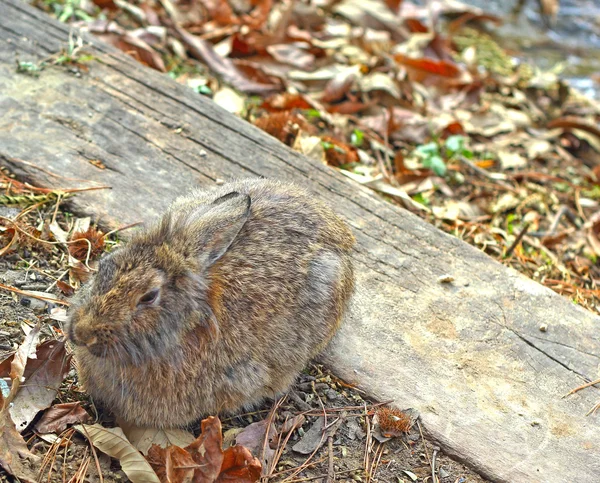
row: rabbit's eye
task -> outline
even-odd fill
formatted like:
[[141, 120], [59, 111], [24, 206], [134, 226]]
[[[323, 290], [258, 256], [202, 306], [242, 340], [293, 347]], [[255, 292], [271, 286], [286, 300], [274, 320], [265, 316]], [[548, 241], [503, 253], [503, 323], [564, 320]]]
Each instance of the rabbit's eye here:
[[153, 289], [141, 297], [138, 302], [138, 305], [149, 305], [155, 302], [157, 299], [159, 295], [160, 291], [159, 289]]

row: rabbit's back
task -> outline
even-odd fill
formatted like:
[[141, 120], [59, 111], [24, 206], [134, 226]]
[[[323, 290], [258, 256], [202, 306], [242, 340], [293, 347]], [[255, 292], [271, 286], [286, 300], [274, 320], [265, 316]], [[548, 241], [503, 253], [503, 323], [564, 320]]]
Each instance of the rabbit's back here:
[[259, 373], [262, 380], [257, 393], [265, 392], [265, 388], [272, 388], [272, 395], [286, 389], [306, 363], [324, 348], [338, 328], [354, 287], [353, 267], [350, 255], [355, 239], [348, 228], [327, 206], [316, 200], [307, 192], [293, 185], [265, 180], [253, 180], [227, 184], [226, 188], [209, 193], [199, 192], [179, 202], [183, 204], [173, 208], [179, 211], [188, 203], [209, 203], [232, 190], [250, 195], [252, 202], [252, 214], [230, 248], [209, 272], [209, 302], [218, 322], [220, 335], [218, 345], [226, 352], [235, 353], [235, 368], [227, 361], [221, 369], [232, 378], [252, 379], [250, 372]]

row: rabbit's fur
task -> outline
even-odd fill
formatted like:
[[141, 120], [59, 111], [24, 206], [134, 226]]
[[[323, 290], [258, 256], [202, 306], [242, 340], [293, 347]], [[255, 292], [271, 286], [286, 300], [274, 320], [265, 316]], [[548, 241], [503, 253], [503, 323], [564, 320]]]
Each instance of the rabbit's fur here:
[[355, 241], [349, 229], [330, 209], [297, 186], [269, 180], [253, 179], [233, 182], [211, 189], [199, 190], [176, 200], [160, 220], [138, 234], [127, 245], [102, 258], [93, 281], [82, 289], [71, 311], [67, 332], [74, 345], [80, 377], [90, 395], [127, 422], [164, 428], [182, 426], [209, 414], [230, 413], [286, 391], [302, 368], [325, 347], [337, 330], [355, 285], [350, 253]]

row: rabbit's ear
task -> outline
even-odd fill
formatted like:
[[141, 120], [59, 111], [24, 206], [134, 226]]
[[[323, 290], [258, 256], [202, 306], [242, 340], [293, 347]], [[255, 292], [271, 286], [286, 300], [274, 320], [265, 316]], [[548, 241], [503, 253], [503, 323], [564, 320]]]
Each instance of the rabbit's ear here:
[[233, 192], [216, 199], [200, 217], [197, 221], [199, 229], [197, 243], [201, 260], [201, 267], [205, 269], [209, 267], [221, 257], [228, 249], [246, 222], [250, 215], [251, 197], [237, 192]]

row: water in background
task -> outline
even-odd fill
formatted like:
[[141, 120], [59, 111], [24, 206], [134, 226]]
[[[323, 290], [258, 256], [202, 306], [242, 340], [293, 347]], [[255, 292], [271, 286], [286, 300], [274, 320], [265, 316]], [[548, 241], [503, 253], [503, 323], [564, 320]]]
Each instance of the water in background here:
[[579, 90], [590, 96], [600, 99], [600, 0], [560, 0], [560, 8], [555, 24], [546, 29], [540, 13], [538, 0], [528, 0], [518, 18], [512, 20], [511, 13], [518, 0], [461, 0], [467, 4], [479, 7], [488, 12], [502, 17], [505, 21], [504, 25], [496, 29], [496, 37], [501, 39], [500, 45], [517, 52], [519, 57], [543, 69], [548, 69], [560, 62], [566, 64], [562, 77]]

